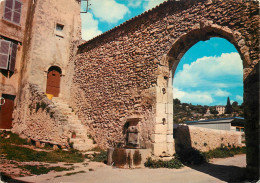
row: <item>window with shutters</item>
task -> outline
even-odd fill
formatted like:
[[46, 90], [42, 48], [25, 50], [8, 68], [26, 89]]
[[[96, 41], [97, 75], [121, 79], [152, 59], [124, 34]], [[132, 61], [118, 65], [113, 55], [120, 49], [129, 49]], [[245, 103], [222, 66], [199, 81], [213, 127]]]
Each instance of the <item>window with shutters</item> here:
[[3, 19], [7, 20], [15, 24], [20, 25], [21, 14], [22, 4], [19, 0], [5, 0], [4, 14]]
[[14, 72], [15, 68], [16, 56], [17, 48], [17, 44], [13, 42], [4, 40], [0, 40], [0, 69], [9, 70], [13, 72]]

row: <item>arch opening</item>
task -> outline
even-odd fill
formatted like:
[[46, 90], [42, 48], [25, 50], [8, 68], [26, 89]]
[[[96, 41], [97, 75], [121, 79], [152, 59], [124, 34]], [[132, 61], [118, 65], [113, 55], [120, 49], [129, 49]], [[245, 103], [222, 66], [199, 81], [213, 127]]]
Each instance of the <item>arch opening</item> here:
[[[240, 62], [236, 62], [238, 66], [240, 63], [240, 90], [242, 90], [242, 93], [240, 93], [240, 104], [243, 103], [243, 78], [244, 77], [243, 69], [248, 67], [248, 63], [246, 60], [246, 58], [241, 50], [241, 45], [238, 45], [238, 41], [235, 36], [232, 32], [226, 29], [217, 28], [211, 27], [205, 27], [201, 29], [195, 29], [186, 34], [182, 36], [177, 40], [174, 43], [171, 49], [168, 53], [167, 56], [169, 71], [169, 78], [167, 83], [168, 91], [173, 89], [173, 92], [168, 92], [168, 103], [172, 106], [168, 105], [168, 111], [172, 110], [172, 114], [168, 114], [168, 122], [170, 118], [174, 118], [175, 114], [173, 107], [174, 105], [173, 99], [176, 91], [174, 91], [173, 82], [176, 78], [176, 74], [178, 74], [177, 66], [185, 64], [181, 64], [182, 59], [188, 51], [190, 49], [201, 41], [210, 41], [210, 39], [223, 39], [227, 41], [232, 44], [233, 48], [234, 55], [238, 58]], [[218, 95], [226, 95], [226, 102], [228, 96], [233, 94], [229, 91], [218, 90]], [[191, 148], [193, 144], [190, 137], [189, 130], [186, 130], [187, 134], [187, 142]], [[207, 58], [202, 56], [197, 58], [201, 58], [200, 63], [208, 59], [216, 59], [216, 56]], [[224, 116], [212, 115], [216, 118], [223, 118], [227, 116]], [[203, 80], [197, 83], [202, 89]], [[209, 103], [206, 105], [212, 105], [217, 106], [217, 104], [213, 102]], [[192, 76], [193, 73], [189, 73], [191, 77], [196, 77], [197, 72]], [[178, 143], [175, 138], [175, 150], [177, 151], [176, 143]], [[191, 86], [195, 84], [191, 81], [189, 84]], [[186, 67], [190, 67], [189, 69], [193, 66], [187, 64]], [[180, 106], [183, 101], [176, 101], [177, 103], [179, 102]], [[190, 102], [185, 101], [188, 107]], [[186, 119], [186, 121], [191, 121], [194, 119]], [[190, 91], [187, 91], [187, 95], [191, 94]], [[224, 56], [222, 55], [218, 55], [217, 58]], [[207, 108], [203, 113], [205, 114], [207, 112]], [[222, 106], [227, 104], [222, 102]], [[171, 122], [174, 124], [176, 122], [175, 120]], [[198, 65], [197, 69], [201, 69]], [[206, 70], [211, 68], [203, 68]], [[207, 97], [204, 99], [212, 99]], [[208, 144], [206, 145], [201, 145], [206, 147]], [[208, 73], [211, 74], [209, 70]], [[185, 108], [186, 112], [188, 110]], [[176, 134], [173, 135], [176, 137]], [[212, 110], [208, 108], [208, 110]]]

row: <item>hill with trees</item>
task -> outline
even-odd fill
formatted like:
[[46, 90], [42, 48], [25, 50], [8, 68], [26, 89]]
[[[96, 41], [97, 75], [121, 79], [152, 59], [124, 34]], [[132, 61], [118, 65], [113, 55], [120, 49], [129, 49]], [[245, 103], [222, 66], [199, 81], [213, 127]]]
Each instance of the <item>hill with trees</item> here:
[[[240, 116], [238, 117], [243, 117], [243, 104], [238, 106], [238, 102], [234, 101], [231, 106], [233, 111], [229, 114], [218, 114], [218, 111], [216, 110], [216, 106], [198, 105], [194, 105], [186, 103], [180, 103], [182, 102], [178, 99], [174, 99], [173, 102], [174, 107], [173, 108], [174, 118], [173, 116], [174, 122], [175, 123], [182, 123], [186, 121], [193, 121], [203, 119], [207, 120], [208, 119], [214, 119], [231, 117]], [[229, 109], [228, 113], [229, 111], [230, 113], [230, 107]]]

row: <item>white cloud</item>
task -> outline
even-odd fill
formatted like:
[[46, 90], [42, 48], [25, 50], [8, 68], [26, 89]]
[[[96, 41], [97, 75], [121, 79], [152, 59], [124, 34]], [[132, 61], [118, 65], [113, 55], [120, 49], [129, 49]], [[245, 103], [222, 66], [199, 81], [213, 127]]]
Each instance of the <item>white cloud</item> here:
[[143, 0], [129, 0], [128, 5], [130, 7], [139, 7], [141, 5], [141, 1]]
[[243, 101], [243, 97], [239, 95], [236, 95], [236, 100], [238, 100], [238, 102], [242, 102]]
[[214, 102], [214, 100], [209, 92], [203, 92], [199, 91], [189, 92], [180, 91], [179, 89], [175, 88], [173, 90], [173, 94], [174, 98], [176, 98], [180, 99], [182, 103], [188, 103], [199, 104], [208, 105]]
[[164, 2], [165, 1], [167, 0], [148, 0], [148, 2], [144, 4], [144, 9], [147, 10], [151, 9]]
[[[242, 61], [238, 53], [224, 53], [219, 57], [206, 57], [200, 58], [190, 64], [184, 64], [182, 70], [175, 74], [174, 79], [174, 86], [181, 89], [185, 88], [198, 87], [221, 87], [223, 88], [233, 86], [241, 86], [242, 82], [243, 70]], [[235, 78], [237, 80], [233, 81], [226, 79], [227, 77]], [[225, 79], [222, 78], [225, 77]]]
[[98, 35], [102, 33], [103, 32], [98, 29], [98, 21], [94, 19], [92, 14], [91, 13], [81, 14], [82, 20], [82, 39], [87, 40], [89, 40]]
[[91, 9], [93, 13], [95, 16], [96, 17], [100, 19], [100, 21], [104, 21], [110, 23], [116, 23], [120, 20], [125, 16], [125, 14], [130, 12], [128, 8], [125, 5], [117, 3], [115, 0], [94, 0], [91, 5]]
[[216, 93], [215, 91], [215, 96], [224, 97], [226, 97], [232, 95], [228, 92], [220, 89], [217, 89]]

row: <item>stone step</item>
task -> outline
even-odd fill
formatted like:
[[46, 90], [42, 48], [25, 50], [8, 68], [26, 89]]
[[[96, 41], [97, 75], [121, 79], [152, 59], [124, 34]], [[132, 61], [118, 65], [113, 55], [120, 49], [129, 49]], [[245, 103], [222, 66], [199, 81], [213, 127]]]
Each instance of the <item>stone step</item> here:
[[68, 121], [73, 124], [81, 124], [81, 121], [76, 119], [71, 120], [71, 119], [68, 118]]
[[70, 141], [72, 143], [77, 144], [81, 143], [85, 143], [85, 140], [80, 138], [71, 138]]
[[73, 144], [73, 148], [78, 150], [81, 151], [87, 151], [94, 148], [96, 146], [92, 145], [91, 145], [83, 143], [82, 144], [80, 143], [78, 144]]
[[71, 113], [73, 114], [68, 115], [68, 119], [73, 120], [79, 120], [77, 116], [76, 117], [75, 113]]
[[[84, 131], [86, 134], [87, 130], [85, 130], [83, 125], [79, 124], [69, 124], [69, 129], [70, 127], [71, 131], [75, 131], [77, 135], [78, 134], [82, 134]], [[79, 126], [74, 126], [76, 125], [81, 125]]]
[[60, 111], [61, 109], [61, 113], [62, 111], [67, 112], [72, 112], [72, 109], [68, 107], [64, 106], [61, 106], [57, 105], [57, 107]]
[[75, 132], [76, 133], [76, 137], [74, 138], [70, 138], [70, 142], [73, 143], [73, 148], [78, 150], [81, 151], [86, 151], [96, 147], [96, 144], [93, 144], [93, 140], [89, 138], [88, 139], [87, 130], [84, 125], [82, 125], [80, 120], [79, 120], [77, 116], [72, 110], [66, 102], [60, 98], [54, 96], [52, 100], [54, 104], [53, 107], [53, 108], [57, 109], [60, 113], [58, 116], [60, 119], [65, 120], [66, 120], [68, 124], [67, 125], [64, 129], [71, 132]]
[[63, 100], [61, 98], [57, 97], [52, 97], [52, 101], [55, 102], [63, 102]]
[[67, 116], [73, 114], [73, 112], [71, 111], [69, 111], [61, 109], [62, 110], [60, 110], [62, 114]]
[[65, 108], [72, 109], [68, 107], [70, 106], [67, 104], [58, 103], [54, 103], [57, 107], [58, 108]]

